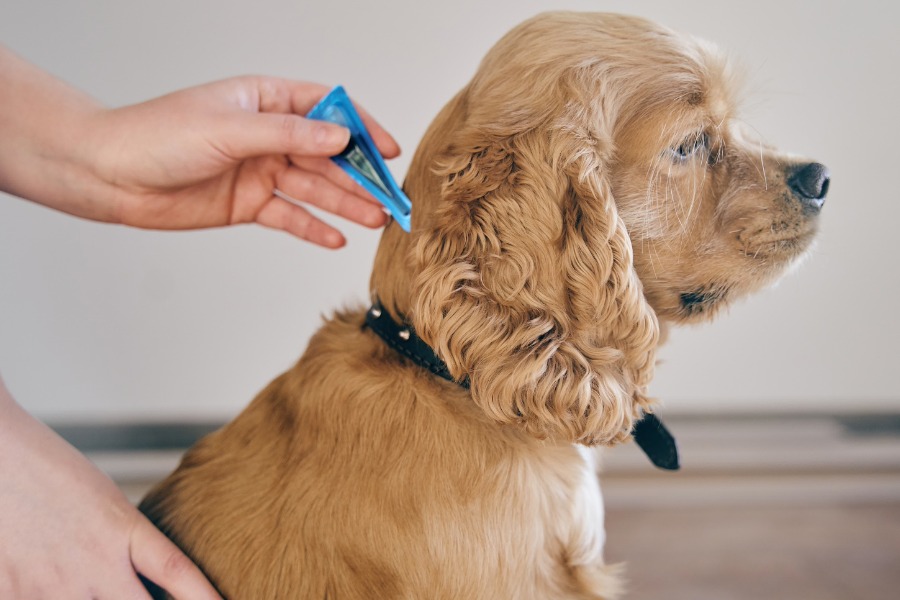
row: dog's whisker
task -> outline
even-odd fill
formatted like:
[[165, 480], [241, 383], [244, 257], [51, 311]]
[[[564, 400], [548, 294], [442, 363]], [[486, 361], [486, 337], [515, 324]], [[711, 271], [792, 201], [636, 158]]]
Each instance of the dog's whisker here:
[[759, 159], [762, 172], [762, 179], [764, 183], [764, 190], [768, 192], [768, 181], [766, 171], [765, 161], [762, 142], [758, 142], [759, 152]]

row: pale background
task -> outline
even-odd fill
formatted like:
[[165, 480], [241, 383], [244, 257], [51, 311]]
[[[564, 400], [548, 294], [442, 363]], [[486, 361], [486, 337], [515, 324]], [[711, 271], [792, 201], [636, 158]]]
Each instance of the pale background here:
[[[170, 0], [148, 1], [4, 2], [0, 8], [0, 42], [112, 106], [132, 103], [182, 87], [232, 75], [262, 73], [343, 85], [395, 135], [406, 152], [391, 167], [400, 181], [419, 138], [437, 111], [471, 76], [484, 52], [513, 25], [545, 9], [562, 8], [633, 13], [717, 42], [745, 66], [751, 83], [743, 115], [770, 142], [829, 165], [833, 178], [818, 245], [811, 259], [778, 287], [739, 304], [715, 324], [674, 332], [653, 386], [669, 413], [760, 410], [900, 410], [900, 324], [895, 307], [900, 292], [895, 233], [900, 214], [897, 188], [900, 90], [898, 10], [882, 3], [663, 1], [628, 2], [470, 1], [312, 2], [308, 0], [246, 2]], [[350, 244], [341, 252], [326, 251], [255, 226], [186, 233], [148, 232], [81, 221], [5, 195], [0, 198], [0, 369], [14, 395], [37, 416], [55, 421], [227, 418], [236, 413], [268, 381], [295, 361], [323, 315], [341, 304], [363, 302], [378, 233], [343, 224]]]

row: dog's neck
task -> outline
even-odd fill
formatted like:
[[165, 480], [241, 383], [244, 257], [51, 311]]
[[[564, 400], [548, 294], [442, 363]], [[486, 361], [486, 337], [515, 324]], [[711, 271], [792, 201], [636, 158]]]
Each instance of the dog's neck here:
[[[445, 153], [454, 128], [464, 121], [467, 110], [467, 92], [465, 88], [440, 112], [423, 138], [414, 156], [403, 188], [413, 204], [411, 233], [407, 234], [395, 223], [390, 224], [384, 231], [375, 259], [370, 285], [372, 301], [376, 303], [379, 319], [383, 318], [384, 327], [368, 325], [394, 349], [436, 374], [452, 381], [447, 366], [425, 342], [417, 337], [412, 326], [417, 317], [412, 309], [415, 303], [417, 268], [417, 260], [414, 253], [418, 238], [428, 228], [442, 198], [441, 179], [434, 170]], [[674, 440], [665, 428], [651, 413], [638, 422], [633, 433], [636, 440], [656, 465], [668, 469], [678, 468], [678, 458]], [[393, 339], [402, 331], [408, 337]], [[428, 262], [428, 257], [419, 257], [419, 261]], [[367, 320], [374, 316], [370, 309]], [[417, 358], [416, 348], [422, 350]], [[462, 386], [467, 382], [456, 381]]]
[[[379, 336], [391, 348], [417, 365], [442, 378], [468, 389], [469, 379], [455, 380], [446, 365], [430, 346], [418, 337], [411, 325], [402, 320], [396, 320], [377, 300], [366, 313], [366, 326]], [[643, 418], [636, 423], [632, 432], [633, 438], [654, 465], [664, 470], [676, 470], [680, 468], [677, 446], [674, 438], [660, 420], [653, 413], [646, 413]]]
[[398, 320], [409, 314], [412, 303], [411, 292], [414, 282], [414, 271], [410, 264], [411, 260], [411, 234], [407, 234], [393, 221], [383, 232], [370, 281], [370, 288], [373, 302], [377, 298], [381, 304]]
[[373, 302], [377, 298], [383, 307], [387, 309], [396, 320], [411, 313], [412, 299], [411, 294], [414, 290], [415, 268], [413, 262], [412, 251], [418, 235], [431, 217], [441, 197], [441, 180], [433, 171], [439, 155], [445, 149], [440, 140], [449, 138], [455, 122], [459, 124], [466, 109], [464, 89], [442, 109], [427, 131], [413, 157], [403, 188], [412, 203], [412, 232], [407, 234], [395, 222], [385, 227], [375, 259], [370, 284]]

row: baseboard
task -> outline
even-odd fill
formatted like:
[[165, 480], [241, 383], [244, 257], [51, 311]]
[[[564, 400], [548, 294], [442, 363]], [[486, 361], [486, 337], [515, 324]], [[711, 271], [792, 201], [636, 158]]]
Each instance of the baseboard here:
[[[777, 414], [663, 415], [663, 419], [678, 441], [683, 469], [675, 473], [656, 471], [634, 444], [626, 444], [603, 452], [603, 489], [608, 505], [613, 508], [684, 507], [736, 505], [797, 504], [900, 503], [900, 413], [847, 413], [839, 414]], [[153, 423], [56, 424], [56, 431], [90, 458], [135, 497], [176, 467], [183, 451], [205, 435], [221, 427], [221, 422], [161, 422]]]

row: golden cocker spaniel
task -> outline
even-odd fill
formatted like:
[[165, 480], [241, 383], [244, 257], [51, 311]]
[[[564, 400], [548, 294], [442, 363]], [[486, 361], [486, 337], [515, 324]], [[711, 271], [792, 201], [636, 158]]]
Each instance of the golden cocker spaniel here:
[[603, 561], [603, 507], [590, 446], [622, 443], [653, 402], [646, 396], [663, 325], [707, 319], [728, 303], [773, 281], [810, 247], [829, 182], [825, 166], [791, 157], [756, 141], [734, 120], [734, 74], [713, 46], [638, 18], [605, 14], [550, 13], [533, 18], [512, 30], [486, 56], [472, 80], [437, 116], [417, 150], [404, 187], [414, 203], [411, 235], [392, 224], [384, 232], [372, 275], [373, 315], [398, 323], [403, 340], [417, 335], [441, 363], [425, 369], [373, 329], [363, 308], [338, 313], [323, 325], [296, 366], [272, 382], [237, 419], [192, 447], [177, 470], [145, 498], [141, 509], [191, 556], [230, 600], [288, 598], [343, 599], [609, 599], [619, 595], [618, 577]]

